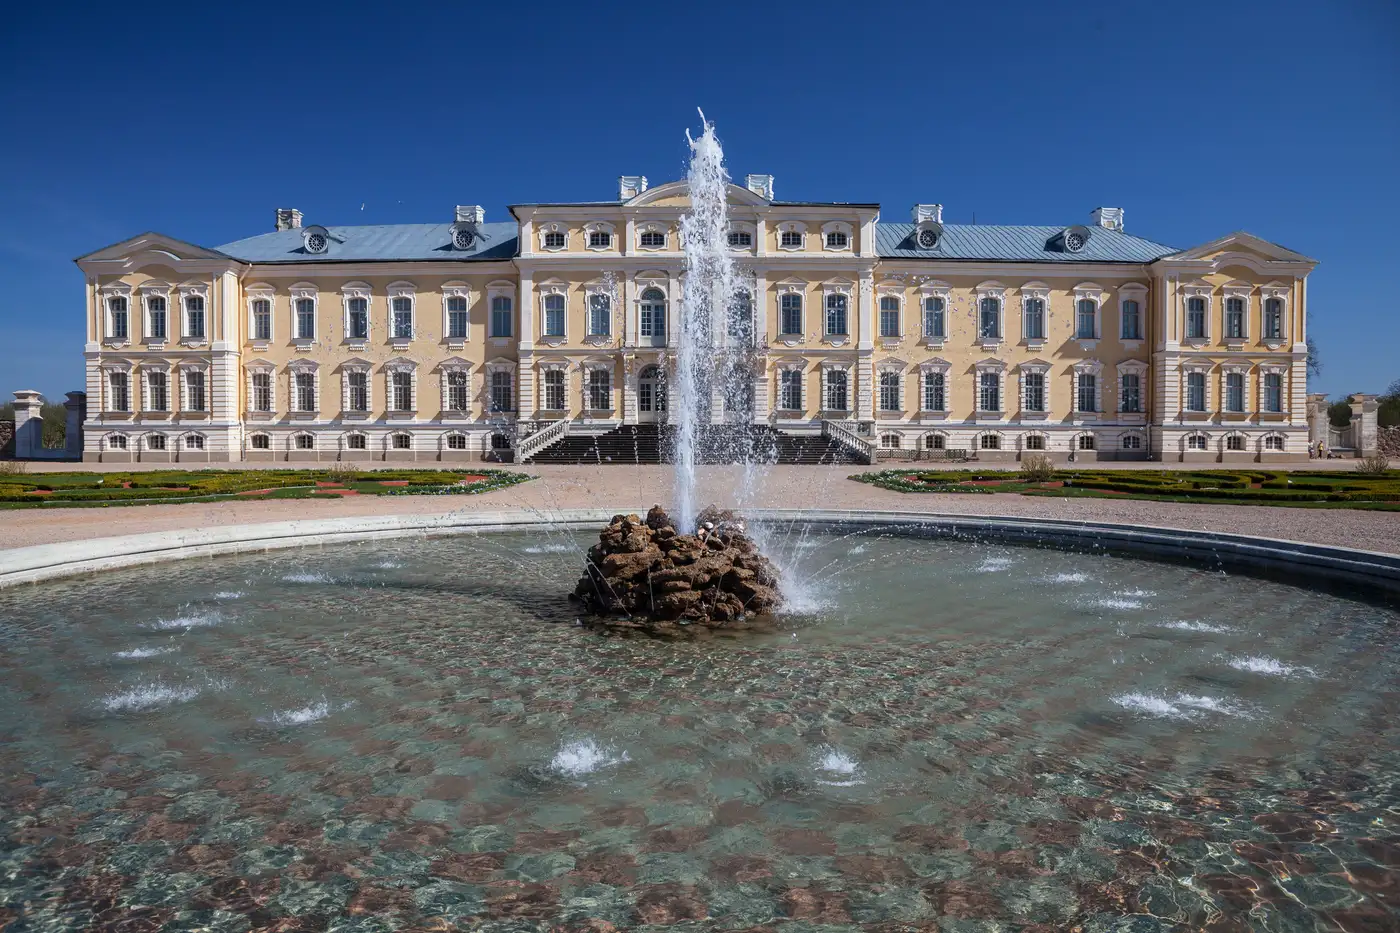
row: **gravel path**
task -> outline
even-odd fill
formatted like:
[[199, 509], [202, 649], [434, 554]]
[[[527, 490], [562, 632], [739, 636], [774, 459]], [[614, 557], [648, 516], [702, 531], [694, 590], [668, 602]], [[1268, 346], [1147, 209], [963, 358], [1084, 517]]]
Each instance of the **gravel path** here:
[[[762, 494], [748, 494], [742, 469], [735, 467], [702, 468], [700, 502], [787, 508], [920, 511], [1098, 521], [1252, 535], [1400, 554], [1400, 513], [1341, 509], [1314, 509], [1174, 503], [1105, 499], [1062, 499], [1001, 494], [903, 494], [848, 480], [854, 467], [770, 466], [752, 486]], [[527, 469], [540, 479], [483, 495], [402, 497], [359, 496], [336, 500], [281, 500], [95, 508], [0, 511], [0, 549], [143, 532], [288, 520], [398, 514], [420, 515], [513, 508], [536, 510], [563, 508], [634, 508], [673, 502], [670, 466], [540, 466]]]

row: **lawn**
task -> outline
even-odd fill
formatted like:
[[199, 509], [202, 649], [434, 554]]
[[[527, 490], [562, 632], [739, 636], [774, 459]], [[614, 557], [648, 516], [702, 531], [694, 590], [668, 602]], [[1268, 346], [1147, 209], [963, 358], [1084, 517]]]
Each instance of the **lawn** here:
[[1337, 507], [1400, 511], [1400, 470], [1379, 474], [1250, 470], [1151, 471], [1147, 470], [1057, 470], [1046, 480], [1035, 481], [1021, 474], [967, 470], [887, 470], [852, 475], [853, 480], [907, 493], [1011, 493], [1036, 496], [1118, 498], [1224, 504], [1252, 504], [1306, 507]]
[[59, 507], [96, 507], [161, 503], [300, 498], [328, 499], [362, 495], [465, 495], [481, 493], [523, 482], [531, 477], [522, 473], [485, 469], [428, 471], [410, 470], [354, 471], [338, 470], [165, 470], [148, 472], [0, 474], [0, 509]]

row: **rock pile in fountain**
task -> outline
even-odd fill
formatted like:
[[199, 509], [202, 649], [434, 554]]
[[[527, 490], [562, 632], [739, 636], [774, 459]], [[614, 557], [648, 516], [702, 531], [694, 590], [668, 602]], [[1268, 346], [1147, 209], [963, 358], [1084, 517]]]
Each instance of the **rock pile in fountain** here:
[[661, 506], [653, 506], [644, 519], [634, 514], [614, 516], [588, 554], [588, 565], [571, 598], [587, 609], [586, 625], [612, 632], [635, 632], [659, 636], [692, 636], [718, 632], [771, 628], [772, 612], [780, 605], [776, 569], [744, 532], [743, 523], [732, 513], [709, 509], [700, 514], [698, 523], [713, 522], [716, 528], [706, 537], [679, 533]]

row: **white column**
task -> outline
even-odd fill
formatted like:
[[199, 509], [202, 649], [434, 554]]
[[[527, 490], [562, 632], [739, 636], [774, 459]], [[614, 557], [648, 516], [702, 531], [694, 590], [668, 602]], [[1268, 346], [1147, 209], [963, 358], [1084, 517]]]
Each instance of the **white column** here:
[[766, 277], [762, 271], [756, 274], [753, 299], [754, 303], [754, 336], [757, 347], [766, 345], [768, 337], [769, 305]]
[[623, 295], [625, 319], [625, 346], [630, 347], [638, 346], [639, 337], [638, 333], [639, 329], [637, 299], [637, 288], [634, 273], [629, 272], [625, 274]]
[[42, 449], [42, 396], [37, 390], [20, 390], [14, 392], [14, 455], [17, 460], [30, 459], [37, 455]]
[[[517, 371], [515, 407], [517, 411], [517, 420], [533, 418], [537, 407], [533, 354], [533, 340], [536, 311], [532, 280], [527, 274], [520, 278], [519, 299], [517, 303], [519, 339], [519, 357]], [[487, 373], [488, 385], [490, 377]]]

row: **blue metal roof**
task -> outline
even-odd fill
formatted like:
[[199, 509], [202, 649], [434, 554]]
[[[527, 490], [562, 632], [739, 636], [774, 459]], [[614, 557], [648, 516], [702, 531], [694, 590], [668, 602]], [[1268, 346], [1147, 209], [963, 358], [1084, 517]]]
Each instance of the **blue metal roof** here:
[[327, 227], [331, 242], [326, 252], [317, 254], [305, 252], [301, 229], [272, 232], [232, 242], [215, 248], [220, 252], [239, 260], [250, 262], [317, 262], [435, 260], [458, 261], [511, 259], [517, 252], [518, 227], [512, 222], [481, 224], [478, 239], [471, 250], [459, 250], [452, 246], [451, 223], [429, 224], [399, 224]]
[[1053, 226], [964, 225], [945, 224], [937, 246], [931, 250], [918, 249], [914, 240], [915, 224], [879, 222], [876, 227], [876, 249], [881, 257], [944, 260], [1024, 261], [1047, 262], [1118, 262], [1141, 263], [1154, 261], [1179, 250], [1146, 239], [1099, 227], [1091, 227], [1088, 242], [1078, 253], [1065, 252], [1060, 244], [1060, 236], [1066, 228]]

